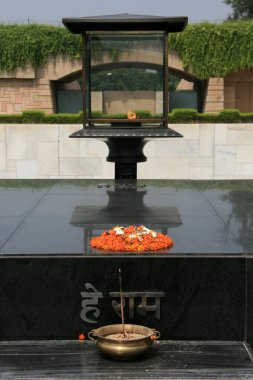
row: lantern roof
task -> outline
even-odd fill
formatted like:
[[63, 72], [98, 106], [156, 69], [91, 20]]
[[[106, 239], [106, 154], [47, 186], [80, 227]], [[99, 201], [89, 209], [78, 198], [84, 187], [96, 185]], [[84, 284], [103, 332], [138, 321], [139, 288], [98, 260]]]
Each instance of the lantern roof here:
[[149, 31], [155, 31], [178, 32], [182, 31], [185, 27], [188, 21], [188, 17], [165, 17], [161, 16], [139, 15], [125, 13], [121, 14], [107, 15], [75, 18], [63, 18], [62, 21], [66, 28], [73, 33], [78, 34], [82, 34], [88, 31], [138, 31], [142, 30]]

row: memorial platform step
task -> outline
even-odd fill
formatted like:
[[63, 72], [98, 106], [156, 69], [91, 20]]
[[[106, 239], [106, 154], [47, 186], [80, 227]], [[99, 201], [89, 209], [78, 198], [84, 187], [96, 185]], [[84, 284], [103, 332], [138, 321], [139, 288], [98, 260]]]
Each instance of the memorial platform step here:
[[131, 361], [115, 361], [100, 354], [93, 343], [89, 341], [21, 341], [17, 342], [0, 342], [0, 378], [6, 380], [29, 380], [80, 379], [84, 380], [113, 378], [118, 380], [122, 379], [182, 379], [186, 380], [197, 379], [253, 379], [253, 364], [250, 350], [243, 342], [179, 341], [158, 341], [153, 348], [142, 356]]

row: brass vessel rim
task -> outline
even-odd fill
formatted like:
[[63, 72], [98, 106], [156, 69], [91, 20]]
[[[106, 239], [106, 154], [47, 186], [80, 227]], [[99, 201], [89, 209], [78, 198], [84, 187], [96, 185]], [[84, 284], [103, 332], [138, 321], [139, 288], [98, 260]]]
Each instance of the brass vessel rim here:
[[140, 325], [130, 324], [125, 324], [125, 328], [127, 333], [137, 333], [144, 335], [144, 337], [133, 339], [117, 339], [107, 338], [108, 335], [112, 334], [116, 334], [122, 332], [122, 325], [120, 324], [115, 324], [113, 325], [108, 325], [102, 326], [96, 329], [91, 330], [88, 335], [90, 339], [95, 341], [98, 339], [105, 341], [109, 341], [116, 344], [116, 343], [120, 343], [129, 344], [133, 342], [140, 341], [148, 339], [151, 339], [152, 336], [154, 336], [154, 340], [158, 339], [160, 337], [160, 333], [155, 329]]

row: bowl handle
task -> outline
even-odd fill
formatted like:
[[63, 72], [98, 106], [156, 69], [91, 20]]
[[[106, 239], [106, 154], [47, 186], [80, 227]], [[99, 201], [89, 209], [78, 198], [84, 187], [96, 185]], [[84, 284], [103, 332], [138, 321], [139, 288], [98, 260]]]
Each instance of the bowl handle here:
[[96, 330], [91, 330], [88, 334], [88, 338], [96, 343], [97, 341]]
[[153, 332], [153, 333], [150, 338], [152, 340], [156, 340], [160, 338], [160, 332], [154, 329]]

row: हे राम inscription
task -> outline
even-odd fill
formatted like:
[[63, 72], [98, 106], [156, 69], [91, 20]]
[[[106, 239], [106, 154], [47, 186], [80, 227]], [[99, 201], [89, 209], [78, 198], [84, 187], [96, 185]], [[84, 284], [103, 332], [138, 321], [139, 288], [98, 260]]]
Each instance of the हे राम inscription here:
[[[133, 291], [129, 292], [123, 292], [123, 307], [127, 306], [125, 305], [128, 301], [129, 319], [134, 319], [135, 311], [142, 316], [146, 316], [150, 312], [154, 313], [156, 319], [160, 320], [161, 315], [160, 310], [161, 302], [161, 298], [165, 297], [164, 292], [158, 291]], [[96, 290], [96, 289], [90, 282], [85, 284], [86, 291], [81, 292], [82, 299], [82, 309], [80, 315], [82, 320], [88, 323], [98, 323], [97, 318], [100, 316], [101, 312], [98, 306], [99, 300], [103, 298], [102, 292]], [[112, 303], [112, 307], [116, 314], [120, 316], [120, 292], [109, 292], [109, 296], [113, 298]], [[92, 313], [94, 319], [88, 318], [88, 313]], [[114, 299], [119, 299], [118, 301]]]

